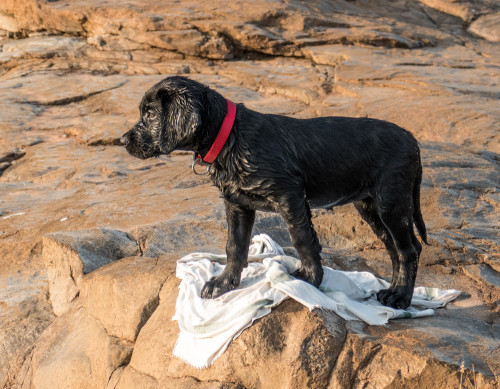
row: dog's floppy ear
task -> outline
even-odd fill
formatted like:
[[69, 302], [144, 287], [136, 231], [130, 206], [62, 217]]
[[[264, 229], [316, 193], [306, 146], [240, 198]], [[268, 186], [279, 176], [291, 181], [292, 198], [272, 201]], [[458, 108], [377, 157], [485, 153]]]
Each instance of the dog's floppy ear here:
[[156, 94], [156, 98], [161, 104], [162, 108], [164, 112], [165, 113], [168, 108], [168, 106], [174, 96], [173, 97], [173, 93], [166, 88], [162, 87], [161, 87], [157, 90]]
[[160, 100], [162, 108], [162, 121], [161, 144], [162, 152], [168, 153], [177, 148], [192, 149], [196, 140], [196, 133], [202, 121], [197, 102], [198, 101], [184, 91], [177, 90], [172, 88], [160, 87], [156, 95], [158, 100]]
[[177, 145], [176, 132], [172, 125], [172, 116], [170, 112], [171, 103], [174, 97], [172, 93], [164, 87], [160, 87], [156, 93], [156, 99], [158, 99], [161, 105], [161, 123], [160, 146], [163, 153], [168, 154], [175, 149]]
[[197, 148], [199, 141], [200, 141], [198, 131], [201, 126], [202, 121], [201, 116], [198, 109], [196, 105], [191, 105], [183, 109], [181, 117], [178, 124], [178, 131], [175, 131], [177, 135], [177, 147], [187, 150], [192, 150]]

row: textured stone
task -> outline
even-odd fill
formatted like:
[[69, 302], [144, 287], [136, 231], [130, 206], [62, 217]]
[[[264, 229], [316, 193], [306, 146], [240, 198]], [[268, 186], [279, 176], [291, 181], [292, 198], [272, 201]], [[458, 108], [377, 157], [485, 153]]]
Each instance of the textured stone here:
[[475, 35], [493, 42], [500, 42], [500, 13], [496, 13], [494, 14], [481, 16], [470, 25], [468, 31]]
[[[238, 383], [245, 387], [267, 387], [274, 385], [281, 387], [321, 387], [326, 385], [337, 355], [345, 336], [345, 330], [340, 319], [331, 314], [309, 314], [307, 310], [290, 301], [279, 306], [273, 314], [258, 321], [249, 329], [245, 331], [215, 363], [210, 369], [199, 370], [189, 366], [172, 356], [172, 351], [175, 344], [178, 331], [176, 322], [171, 321], [175, 307], [176, 293], [172, 293], [179, 280], [173, 279], [165, 283], [160, 296], [160, 305], [141, 331], [136, 341], [131, 362], [125, 371], [130, 367], [139, 372], [155, 378], [159, 383], [171, 377], [178, 378], [189, 376], [202, 381], [214, 381]], [[280, 364], [279, 372], [265, 367]]]
[[43, 247], [42, 256], [48, 273], [50, 298], [55, 314], [60, 315], [67, 311], [71, 302], [78, 296], [83, 275], [87, 274], [100, 267], [124, 257], [132, 256], [138, 253], [138, 246], [124, 232], [102, 229], [96, 229], [50, 234], [43, 238]]
[[82, 48], [85, 43], [83, 39], [79, 38], [55, 36], [57, 37], [37, 37], [8, 42], [2, 46], [2, 51], [0, 54], [0, 62], [4, 62], [26, 56], [28, 57], [32, 55], [43, 57], [49, 57], [55, 55], [55, 53], [74, 52]]
[[452, 0], [419, 0], [423, 3], [428, 6], [436, 9], [440, 11], [460, 18], [465, 22], [469, 22], [479, 15], [486, 13], [492, 8], [498, 8], [498, 4], [493, 0], [481, 0], [483, 1], [475, 0], [470, 1]]
[[[462, 378], [466, 382], [475, 382], [482, 388], [496, 388], [494, 378], [498, 369], [499, 347], [493, 340], [500, 330], [499, 323], [488, 325], [483, 323], [477, 312], [460, 308], [467, 298], [450, 305], [450, 310], [437, 311], [436, 316], [419, 319], [397, 320], [385, 326], [368, 326], [359, 321], [346, 322], [328, 311], [309, 311], [294, 300], [284, 301], [268, 315], [258, 320], [231, 343], [228, 349], [207, 369], [196, 369], [172, 356], [179, 329], [173, 320], [179, 280], [173, 277], [175, 258], [162, 256], [158, 258], [129, 258], [112, 263], [85, 276], [80, 297], [69, 311], [56, 319], [40, 338], [30, 358], [26, 360], [21, 383], [27, 387], [78, 387], [83, 381], [89, 387], [102, 387], [109, 381], [108, 387], [125, 388], [136, 387], [219, 388], [303, 387], [318, 388], [353, 387], [431, 386], [438, 375], [440, 388], [456, 388]], [[119, 331], [126, 331], [138, 311], [150, 300], [150, 296], [155, 296], [156, 303], [144, 316], [138, 336], [130, 342]], [[159, 279], [165, 279], [160, 290], [157, 286], [145, 286], [152, 294], [136, 290], [139, 283], [157, 272]], [[112, 301], [112, 307], [104, 309], [104, 301]], [[114, 292], [109, 296], [109, 283], [113, 282]], [[452, 281], [453, 277], [441, 276], [444, 282]], [[89, 292], [102, 298], [91, 298]], [[124, 306], [126, 296], [130, 306]]]
[[29, 31], [35, 31], [64, 32], [72, 34], [82, 33], [84, 30], [82, 25], [85, 19], [84, 15], [66, 10], [62, 6], [62, 10], [55, 7], [51, 7], [49, 2], [34, 0], [28, 0], [20, 2], [15, 0], [4, 0], [0, 5], [0, 12], [10, 18], [15, 19], [16, 24], [10, 23], [8, 31], [19, 33], [25, 33]]
[[24, 385], [28, 387], [39, 388], [53, 388], [57, 387], [78, 388], [104, 388], [114, 370], [123, 364], [129, 359], [132, 348], [130, 343], [108, 335], [98, 321], [89, 316], [84, 308], [78, 308], [61, 317], [50, 326], [39, 339], [32, 354], [30, 372]]
[[[132, 368], [124, 368], [116, 369], [115, 374], [114, 374], [107, 387], [111, 389], [119, 388], [124, 389], [134, 389], [138, 388], [151, 389], [156, 389], [160, 387], [156, 379], [150, 376], [141, 373]], [[167, 387], [173, 387], [172, 385]]]
[[80, 303], [87, 308], [90, 315], [98, 320], [109, 335], [133, 342], [141, 328], [146, 322], [159, 304], [159, 294], [161, 287], [167, 278], [175, 274], [175, 269], [171, 261], [167, 261], [162, 257], [155, 261], [148, 258], [132, 257], [120, 260], [115, 266], [105, 266], [86, 276], [80, 284]]
[[142, 254], [147, 257], [156, 257], [161, 254], [170, 253], [176, 253], [181, 256], [190, 253], [197, 247], [203, 246], [209, 248], [220, 251], [220, 247], [224, 247], [225, 241], [227, 234], [224, 227], [225, 217], [222, 207], [220, 205], [216, 211], [220, 215], [220, 219], [205, 220], [174, 220], [152, 225], [141, 226], [133, 229], [131, 233], [139, 244]]
[[17, 21], [14, 17], [0, 13], [0, 30], [5, 30], [11, 32], [17, 32], [19, 29]]
[[15, 273], [3, 273], [0, 277], [0, 347], [2, 351], [0, 355], [0, 387], [7, 388], [12, 386], [17, 376], [22, 375], [19, 371], [20, 367], [29, 356], [31, 350], [41, 335], [54, 319], [50, 302], [48, 298], [48, 284], [45, 273], [35, 272], [32, 276], [17, 272]]

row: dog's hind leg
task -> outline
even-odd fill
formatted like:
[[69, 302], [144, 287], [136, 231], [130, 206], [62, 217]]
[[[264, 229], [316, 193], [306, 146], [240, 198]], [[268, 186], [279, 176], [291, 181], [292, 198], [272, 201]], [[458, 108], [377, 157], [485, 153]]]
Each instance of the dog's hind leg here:
[[219, 276], [213, 277], [203, 286], [201, 293], [201, 297], [206, 298], [214, 298], [238, 287], [240, 283], [242, 269], [247, 266], [247, 260], [252, 228], [255, 220], [255, 211], [244, 208], [225, 200], [225, 204], [228, 227], [228, 238], [226, 246], [227, 262], [224, 270]]
[[413, 221], [412, 214], [411, 199], [401, 198], [398, 202], [391, 207], [382, 207], [383, 211], [379, 211], [379, 215], [382, 221], [390, 233], [397, 249], [399, 261], [399, 270], [398, 277], [395, 283], [391, 284], [390, 288], [379, 292], [377, 296], [378, 300], [384, 304], [399, 309], [405, 309], [410, 305], [417, 272], [420, 251], [421, 251], [420, 245], [414, 244], [418, 242], [413, 230]]
[[394, 286], [399, 277], [399, 267], [400, 263], [397, 250], [389, 230], [385, 226], [379, 216], [376, 209], [374, 200], [371, 198], [367, 198], [363, 200], [354, 202], [355, 207], [358, 211], [363, 219], [367, 222], [377, 236], [384, 244], [391, 259], [393, 272], [392, 275], [391, 288]]
[[301, 262], [301, 267], [291, 276], [304, 280], [317, 287], [321, 284], [323, 276], [323, 270], [320, 257], [321, 247], [311, 221], [311, 214], [309, 206], [304, 196], [287, 194], [279, 199], [279, 212], [286, 222], [291, 239], [293, 245], [298, 252]]

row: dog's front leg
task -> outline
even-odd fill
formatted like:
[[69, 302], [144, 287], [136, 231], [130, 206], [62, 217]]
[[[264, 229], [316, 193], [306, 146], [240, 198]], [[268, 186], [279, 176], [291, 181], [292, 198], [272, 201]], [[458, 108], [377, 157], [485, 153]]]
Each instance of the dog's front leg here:
[[322, 249], [311, 221], [311, 214], [309, 206], [303, 195], [287, 195], [278, 199], [280, 205], [279, 207], [280, 213], [286, 222], [291, 239], [293, 245], [298, 252], [301, 262], [301, 267], [291, 275], [297, 278], [301, 279], [317, 287], [321, 284], [323, 276], [320, 253]]
[[247, 264], [248, 251], [251, 237], [251, 233], [255, 218], [255, 211], [244, 208], [225, 200], [225, 204], [228, 227], [228, 238], [226, 246], [227, 262], [225, 269], [219, 276], [213, 277], [203, 286], [201, 293], [201, 297], [206, 298], [215, 298], [225, 293], [238, 287], [240, 283], [241, 273], [243, 269]]

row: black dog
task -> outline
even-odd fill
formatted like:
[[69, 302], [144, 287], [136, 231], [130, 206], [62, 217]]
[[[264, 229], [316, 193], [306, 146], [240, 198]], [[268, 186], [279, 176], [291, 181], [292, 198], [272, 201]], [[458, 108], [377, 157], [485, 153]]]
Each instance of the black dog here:
[[[320, 285], [323, 275], [320, 254], [321, 248], [312, 225], [310, 207], [329, 208], [351, 202], [385, 245], [392, 261], [393, 273], [391, 287], [378, 293], [378, 301], [396, 308], [407, 308], [411, 301], [419, 258], [422, 248], [413, 231], [413, 223], [426, 244], [426, 230], [420, 210], [420, 187], [422, 172], [418, 143], [410, 133], [392, 123], [366, 118], [326, 117], [303, 120], [277, 115], [257, 113], [238, 103], [232, 130], [220, 153], [209, 167], [209, 175], [224, 197], [228, 225], [227, 264], [223, 273], [207, 282], [202, 291], [202, 297], [214, 298], [239, 286], [242, 269], [247, 265], [248, 249], [256, 210], [279, 212], [287, 224], [292, 241], [301, 258], [301, 268], [293, 275], [316, 286]], [[203, 157], [209, 152], [229, 109], [223, 96], [204, 85], [187, 78], [175, 76], [167, 78], [147, 91], [140, 105], [141, 120], [120, 139], [130, 154], [143, 159], [169, 153], [175, 149], [190, 150]]]

